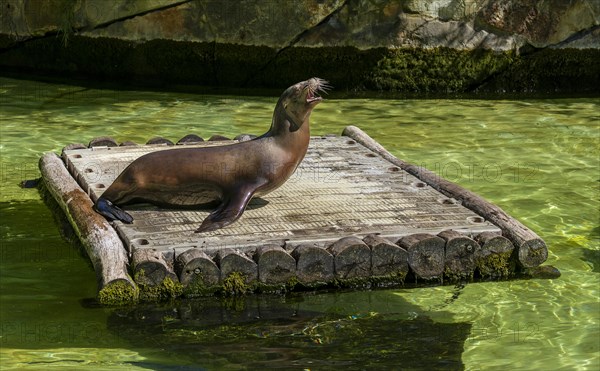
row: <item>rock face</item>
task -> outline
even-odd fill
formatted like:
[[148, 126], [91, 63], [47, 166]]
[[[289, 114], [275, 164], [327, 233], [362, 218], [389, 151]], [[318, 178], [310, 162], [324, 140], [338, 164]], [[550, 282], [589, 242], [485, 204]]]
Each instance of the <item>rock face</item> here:
[[[262, 86], [285, 87], [290, 83], [314, 75], [329, 79], [338, 87], [349, 89], [377, 89], [416, 92], [459, 92], [477, 90], [501, 90], [598, 91], [600, 68], [596, 61], [600, 55], [600, 2], [596, 0], [404, 0], [287, 1], [179, 0], [114, 1], [96, 0], [49, 0], [43, 1], [3, 0], [0, 9], [0, 51], [3, 55], [0, 66], [14, 70], [151, 81], [232, 86]], [[546, 79], [543, 72], [558, 59], [569, 76], [559, 85], [554, 75]], [[515, 67], [534, 75], [526, 81], [514, 80]], [[573, 81], [574, 74], [582, 80]]]

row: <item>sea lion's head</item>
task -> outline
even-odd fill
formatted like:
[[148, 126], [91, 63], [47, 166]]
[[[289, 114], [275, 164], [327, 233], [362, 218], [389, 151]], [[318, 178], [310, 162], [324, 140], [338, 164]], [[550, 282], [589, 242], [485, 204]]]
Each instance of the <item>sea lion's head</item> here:
[[319, 93], [326, 92], [330, 87], [326, 81], [315, 77], [308, 80], [300, 82], [286, 89], [278, 101], [274, 115], [274, 125], [276, 119], [283, 118], [278, 115], [284, 115], [289, 123], [289, 131], [297, 131], [303, 124], [308, 122], [310, 114], [315, 106], [323, 100]]

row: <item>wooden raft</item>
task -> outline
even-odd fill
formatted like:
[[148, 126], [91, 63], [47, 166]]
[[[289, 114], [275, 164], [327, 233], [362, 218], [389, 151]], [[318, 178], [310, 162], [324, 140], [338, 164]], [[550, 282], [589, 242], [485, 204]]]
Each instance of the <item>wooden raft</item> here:
[[[152, 140], [163, 144], [117, 146], [111, 139], [93, 141], [90, 146], [72, 145], [63, 149], [62, 160], [53, 154], [45, 154], [40, 165], [45, 185], [59, 202], [86, 247], [100, 278], [100, 301], [115, 302], [114, 295], [122, 295], [155, 299], [183, 295], [194, 296], [218, 291], [236, 293], [254, 289], [304, 287], [347, 283], [365, 285], [412, 282], [437, 283], [484, 278], [508, 277], [538, 266], [546, 260], [548, 252], [545, 243], [533, 232], [495, 206], [476, 195], [428, 171], [397, 159], [359, 129], [353, 126], [345, 128], [343, 136], [312, 137], [307, 155], [294, 175], [282, 187], [260, 199], [254, 199], [238, 222], [220, 230], [199, 234], [193, 232], [211, 210], [170, 210], [147, 205], [136, 205], [126, 208], [134, 218], [134, 224], [108, 223], [92, 210], [92, 204], [129, 163], [145, 153], [175, 148], [167, 141]], [[227, 144], [222, 141], [200, 142], [200, 137], [188, 136], [179, 142], [187, 146], [206, 146]], [[126, 268], [125, 255], [129, 258], [130, 271]]]

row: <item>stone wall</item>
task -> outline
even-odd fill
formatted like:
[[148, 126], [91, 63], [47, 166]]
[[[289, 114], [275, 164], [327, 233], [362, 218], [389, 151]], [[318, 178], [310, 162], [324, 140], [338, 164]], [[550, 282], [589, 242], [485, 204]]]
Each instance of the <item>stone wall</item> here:
[[188, 84], [239, 87], [283, 87], [313, 75], [330, 80], [338, 89], [413, 92], [527, 91], [532, 92], [598, 92], [600, 82], [600, 0], [337, 0], [262, 1], [256, 0], [111, 0], [0, 0], [0, 66], [6, 71], [47, 74], [154, 84]]

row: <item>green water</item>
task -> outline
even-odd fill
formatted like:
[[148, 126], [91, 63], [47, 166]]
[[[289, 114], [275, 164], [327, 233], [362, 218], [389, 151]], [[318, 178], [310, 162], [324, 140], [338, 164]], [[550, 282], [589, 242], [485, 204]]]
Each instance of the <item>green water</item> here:
[[104, 308], [93, 305], [96, 287], [95, 275], [86, 257], [62, 238], [51, 214], [35, 190], [18, 188], [19, 181], [38, 177], [37, 160], [46, 151], [59, 151], [65, 144], [88, 141], [96, 136], [109, 135], [120, 141], [131, 140], [142, 143], [154, 136], [163, 136], [175, 141], [191, 132], [206, 137], [215, 134], [231, 136], [241, 133], [261, 134], [268, 128], [276, 97], [245, 97], [156, 92], [102, 90], [1, 78], [0, 83], [1, 122], [0, 213], [1, 252], [0, 269], [0, 369], [92, 369], [96, 370], [289, 368], [294, 369], [469, 369], [563, 369], [598, 370], [600, 366], [600, 212], [600, 99], [475, 100], [434, 100], [328, 99], [314, 110], [311, 126], [314, 134], [340, 133], [347, 124], [358, 125], [401, 159], [422, 165], [486, 197], [532, 228], [547, 242], [550, 250], [548, 262], [562, 271], [560, 279], [467, 284], [463, 289], [446, 287], [289, 295], [285, 297], [254, 296], [237, 300], [206, 299], [127, 308]]

